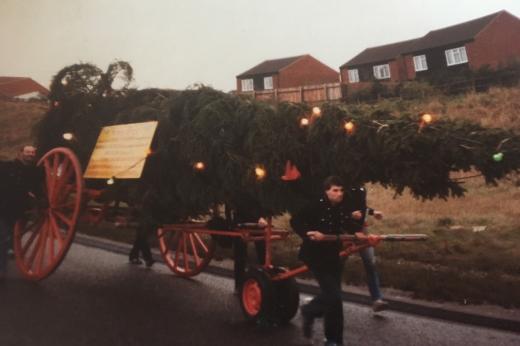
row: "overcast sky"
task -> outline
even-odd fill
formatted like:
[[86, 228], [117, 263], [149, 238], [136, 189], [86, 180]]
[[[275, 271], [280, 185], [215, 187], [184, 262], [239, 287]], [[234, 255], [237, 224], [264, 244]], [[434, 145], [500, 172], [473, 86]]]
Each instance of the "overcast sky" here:
[[202, 83], [227, 91], [235, 88], [235, 76], [265, 60], [305, 54], [310, 54], [335, 69], [366, 48], [422, 36], [429, 31], [473, 19], [505, 9], [516, 16], [520, 16], [520, 0], [414, 0], [315, 0], [129, 0], [0, 0], [0, 76], [28, 76], [48, 87], [53, 75], [65, 66], [80, 62], [94, 63], [105, 71], [108, 64], [117, 59], [130, 62], [135, 71], [133, 87], [184, 88], [194, 83]]

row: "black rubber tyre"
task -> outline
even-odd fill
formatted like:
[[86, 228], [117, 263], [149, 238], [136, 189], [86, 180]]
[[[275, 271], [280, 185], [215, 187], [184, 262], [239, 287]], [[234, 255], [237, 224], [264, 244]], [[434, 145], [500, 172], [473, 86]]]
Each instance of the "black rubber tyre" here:
[[270, 320], [276, 320], [277, 323], [281, 324], [285, 324], [289, 323], [291, 319], [295, 316], [298, 310], [299, 306], [299, 289], [296, 282], [295, 278], [290, 278], [279, 281], [274, 281], [275, 299], [275, 313]]
[[275, 294], [274, 286], [269, 274], [261, 268], [257, 268], [249, 267], [245, 275], [243, 283], [240, 292], [240, 302], [243, 313], [247, 320], [253, 322], [270, 323], [275, 311]]
[[246, 273], [244, 281], [240, 293], [240, 301], [242, 310], [247, 320], [262, 323], [273, 325], [281, 325], [289, 323], [292, 318], [296, 315], [299, 305], [299, 290], [296, 282], [294, 278], [290, 278], [278, 281], [272, 281], [271, 277], [287, 270], [278, 267], [268, 270], [260, 267], [258, 268], [250, 267]]

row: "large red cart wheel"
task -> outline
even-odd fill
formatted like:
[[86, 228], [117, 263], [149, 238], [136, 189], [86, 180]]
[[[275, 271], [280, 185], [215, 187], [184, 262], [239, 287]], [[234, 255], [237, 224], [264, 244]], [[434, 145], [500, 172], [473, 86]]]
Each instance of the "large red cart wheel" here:
[[198, 274], [207, 267], [213, 256], [216, 244], [213, 238], [208, 234], [194, 230], [168, 229], [158, 228], [157, 233], [161, 254], [167, 266], [176, 274], [183, 277], [190, 277]]
[[30, 212], [27, 218], [17, 222], [14, 231], [14, 247], [17, 265], [23, 276], [31, 280], [42, 280], [51, 274], [59, 265], [67, 253], [75, 234], [76, 226], [81, 206], [81, 200], [83, 189], [82, 169], [79, 162], [73, 152], [66, 148], [55, 148], [44, 155], [38, 163], [38, 167], [42, 167], [45, 174], [44, 189], [46, 200], [45, 207], [41, 206]]

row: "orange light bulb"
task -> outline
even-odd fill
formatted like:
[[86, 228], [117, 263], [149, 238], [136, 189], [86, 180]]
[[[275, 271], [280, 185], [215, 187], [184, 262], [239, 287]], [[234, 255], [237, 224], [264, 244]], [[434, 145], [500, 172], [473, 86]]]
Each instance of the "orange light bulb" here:
[[265, 178], [266, 176], [266, 171], [263, 167], [259, 166], [256, 166], [255, 169], [255, 173], [258, 180], [261, 180]]
[[195, 170], [199, 171], [203, 171], [205, 169], [205, 165], [204, 162], [200, 161], [198, 162], [196, 162], [193, 167], [194, 167]]
[[71, 141], [74, 137], [74, 135], [72, 133], [68, 132], [67, 133], [63, 133], [62, 137], [64, 137], [62, 138], [68, 141]]
[[355, 129], [355, 125], [354, 124], [352, 121], [349, 121], [345, 123], [344, 126], [345, 131], [349, 134], [351, 134], [353, 133]]
[[421, 121], [425, 123], [426, 124], [430, 124], [433, 120], [433, 119], [432, 115], [431, 115], [427, 113], [424, 114], [423, 114], [421, 118], [423, 120]]

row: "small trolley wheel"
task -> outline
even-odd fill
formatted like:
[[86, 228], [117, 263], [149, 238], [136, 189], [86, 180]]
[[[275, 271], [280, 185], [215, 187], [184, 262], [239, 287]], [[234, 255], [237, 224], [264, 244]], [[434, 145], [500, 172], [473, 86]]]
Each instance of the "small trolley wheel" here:
[[183, 277], [189, 277], [197, 275], [208, 266], [213, 256], [215, 249], [215, 242], [211, 236], [205, 233], [192, 230], [179, 230], [158, 228], [157, 234], [161, 254], [167, 266], [176, 274]]
[[44, 155], [38, 162], [38, 167], [43, 167], [45, 175], [44, 190], [45, 198], [44, 207], [40, 206], [28, 213], [28, 217], [17, 222], [14, 231], [14, 248], [16, 259], [16, 263], [23, 276], [31, 280], [42, 280], [51, 274], [59, 265], [67, 253], [75, 234], [76, 226], [81, 206], [81, 200], [83, 188], [82, 170], [79, 162], [73, 152], [66, 148], [55, 148]]
[[242, 310], [247, 320], [255, 322], [258, 321], [271, 322], [272, 320], [275, 305], [274, 294], [274, 287], [269, 274], [261, 268], [249, 268], [245, 275], [240, 294], [240, 302]]

